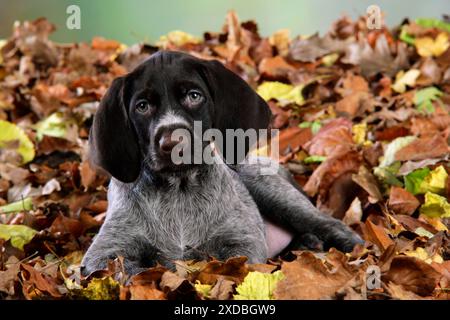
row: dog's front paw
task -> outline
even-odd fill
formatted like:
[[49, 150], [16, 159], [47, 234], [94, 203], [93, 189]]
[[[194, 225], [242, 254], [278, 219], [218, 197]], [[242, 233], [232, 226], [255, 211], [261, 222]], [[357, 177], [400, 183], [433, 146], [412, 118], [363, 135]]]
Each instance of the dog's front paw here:
[[317, 236], [324, 241], [324, 248], [327, 250], [332, 247], [344, 252], [351, 252], [357, 244], [364, 244], [364, 240], [355, 232], [343, 223], [337, 220], [326, 224], [321, 228], [320, 232]]

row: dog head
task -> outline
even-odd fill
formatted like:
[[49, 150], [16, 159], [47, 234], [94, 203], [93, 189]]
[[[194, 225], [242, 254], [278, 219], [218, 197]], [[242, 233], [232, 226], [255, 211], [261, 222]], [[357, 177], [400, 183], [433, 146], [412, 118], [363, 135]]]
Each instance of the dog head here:
[[132, 182], [136, 180], [144, 163], [153, 171], [170, 170], [179, 170], [179, 166], [173, 164], [170, 158], [171, 151], [178, 142], [170, 138], [173, 131], [180, 128], [192, 132], [195, 121], [201, 121], [203, 130], [210, 128], [218, 129], [225, 136], [225, 129], [263, 129], [268, 127], [270, 120], [270, 110], [264, 100], [256, 94], [248, 84], [238, 76], [223, 66], [220, 62], [202, 60], [180, 52], [161, 51], [153, 55], [129, 74], [114, 80], [111, 86], [103, 98], [96, 113], [90, 135], [90, 152], [93, 162], [104, 169], [121, 182]]

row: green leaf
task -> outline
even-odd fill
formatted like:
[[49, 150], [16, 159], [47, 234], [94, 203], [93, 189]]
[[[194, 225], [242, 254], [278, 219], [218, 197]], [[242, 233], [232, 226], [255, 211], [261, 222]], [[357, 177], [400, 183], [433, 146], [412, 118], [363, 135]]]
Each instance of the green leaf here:
[[283, 273], [279, 270], [271, 274], [267, 273], [263, 273], [255, 271], [253, 272], [249, 272], [242, 283], [236, 288], [238, 294], [233, 296], [235, 300], [273, 300], [273, 292], [275, 289], [278, 282], [284, 278]]
[[448, 203], [446, 198], [430, 192], [425, 193], [425, 200], [424, 204], [420, 207], [420, 213], [425, 215], [431, 217], [450, 218], [450, 204]]
[[[450, 23], [447, 23], [439, 19], [431, 18], [419, 18], [415, 20], [415, 23], [422, 27], [427, 28], [436, 28], [450, 33]], [[413, 45], [415, 44], [415, 37], [414, 37], [407, 33], [406, 27], [408, 26], [404, 25], [401, 29], [401, 31], [399, 37], [400, 40], [403, 41], [408, 44]]]
[[300, 128], [310, 128], [312, 126], [312, 122], [305, 121], [301, 123], [297, 126]]
[[374, 174], [383, 182], [388, 185], [403, 187], [403, 183], [396, 177], [400, 168], [401, 164], [400, 161], [396, 161], [389, 166], [383, 167], [375, 167], [374, 170]]
[[311, 130], [313, 134], [314, 134], [318, 133], [322, 126], [322, 124], [318, 121], [314, 121], [311, 126]]
[[258, 86], [257, 92], [263, 99], [267, 101], [273, 99], [277, 100], [284, 105], [292, 103], [296, 103], [297, 105], [301, 105], [305, 102], [302, 94], [303, 85], [294, 86], [274, 81], [275, 82], [267, 81]]
[[317, 120], [313, 122], [309, 122], [307, 121], [303, 122], [298, 125], [299, 128], [311, 128], [312, 133], [315, 134], [321, 129], [322, 125], [320, 121]]
[[34, 159], [35, 153], [34, 146], [29, 138], [21, 128], [10, 122], [4, 120], [0, 120], [0, 149], [5, 148], [10, 144], [14, 143], [14, 141], [18, 141], [18, 145], [17, 152], [21, 155], [22, 159], [22, 164], [28, 163]]
[[419, 25], [425, 28], [437, 28], [445, 31], [450, 33], [450, 23], [447, 23], [439, 19], [433, 18], [418, 18], [414, 21]]
[[315, 163], [320, 163], [326, 160], [326, 156], [314, 155], [312, 156], [307, 157], [302, 161], [306, 164]]
[[1, 206], [0, 207], [0, 213], [11, 213], [21, 211], [25, 211], [32, 210], [33, 208], [32, 199], [33, 198], [29, 197], [22, 200], [17, 201], [12, 203]]
[[38, 141], [42, 140], [44, 135], [60, 138], [64, 138], [66, 135], [67, 127], [67, 123], [64, 118], [62, 113], [56, 112], [51, 115], [45, 119], [37, 123], [34, 127], [36, 130], [36, 137]]
[[432, 86], [433, 87], [430, 87], [419, 90], [416, 91], [414, 96], [413, 101], [419, 111], [430, 113], [433, 113], [434, 111], [433, 101], [440, 101], [439, 97], [443, 96], [443, 92], [436, 88]]
[[404, 177], [404, 179], [406, 190], [415, 195], [419, 193], [424, 193], [422, 189], [421, 188], [422, 182], [424, 181], [425, 177], [429, 175], [430, 171], [430, 169], [426, 167], [419, 169], [415, 170]]
[[23, 246], [31, 241], [37, 232], [37, 231], [28, 227], [24, 225], [12, 225], [0, 224], [0, 238], [7, 240], [10, 240], [12, 246], [21, 250], [23, 250]]
[[408, 34], [406, 30], [406, 26], [403, 26], [400, 33], [399, 38], [401, 40], [408, 44], [413, 45], [414, 45], [415, 42], [415, 38]]

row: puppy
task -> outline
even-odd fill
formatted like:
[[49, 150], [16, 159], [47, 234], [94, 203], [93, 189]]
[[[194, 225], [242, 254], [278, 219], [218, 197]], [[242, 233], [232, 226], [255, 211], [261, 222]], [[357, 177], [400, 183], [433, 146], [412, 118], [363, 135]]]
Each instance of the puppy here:
[[[257, 164], [193, 164], [187, 163], [175, 164], [172, 159], [173, 151], [181, 143], [173, 139], [174, 130], [182, 129], [194, 137], [194, 121], [201, 121], [202, 130], [214, 128], [223, 133], [228, 129], [264, 129], [269, 125], [271, 114], [267, 104], [238, 76], [216, 61], [204, 61], [183, 53], [164, 51], [153, 55], [129, 74], [114, 81], [103, 99], [95, 116], [90, 136], [91, 156], [94, 163], [112, 175], [108, 193], [108, 206], [106, 220], [82, 260], [82, 271], [85, 275], [105, 267], [108, 260], [123, 255], [126, 272], [133, 274], [159, 263], [172, 269], [174, 260], [204, 259], [211, 256], [221, 260], [234, 256], [247, 256], [250, 263], [261, 263], [278, 252], [295, 237], [301, 241], [307, 239], [306, 247], [331, 246], [347, 251], [362, 240], [341, 222], [320, 213], [298, 189], [283, 168], [275, 175], [260, 176]], [[263, 216], [287, 231], [279, 245], [268, 246]], [[202, 147], [208, 147], [210, 142], [204, 141]]]

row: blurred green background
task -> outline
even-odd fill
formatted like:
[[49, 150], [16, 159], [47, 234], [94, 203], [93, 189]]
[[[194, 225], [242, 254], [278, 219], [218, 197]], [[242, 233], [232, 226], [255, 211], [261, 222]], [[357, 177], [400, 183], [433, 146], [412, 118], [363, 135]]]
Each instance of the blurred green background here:
[[[236, 10], [241, 20], [253, 19], [257, 21], [262, 35], [269, 35], [280, 28], [290, 28], [293, 35], [301, 34], [306, 35], [319, 31], [326, 32], [333, 22], [344, 13], [354, 18], [365, 13], [368, 6], [374, 4], [380, 6], [385, 15], [388, 25], [392, 26], [400, 22], [403, 18], [432, 17], [440, 18], [444, 13], [450, 13], [450, 0], [299, 0], [181, 0], [52, 0], [0, 0], [0, 39], [8, 37], [11, 32], [12, 24], [17, 20], [27, 20], [45, 16], [57, 26], [57, 31], [51, 39], [61, 42], [88, 41], [94, 36], [101, 36], [118, 40], [128, 44], [146, 40], [152, 42], [158, 39], [160, 35], [178, 29], [200, 36], [206, 31], [219, 31], [224, 22], [226, 12], [231, 9]], [[81, 7], [81, 30], [67, 30], [66, 25], [66, 7], [74, 3]]]

